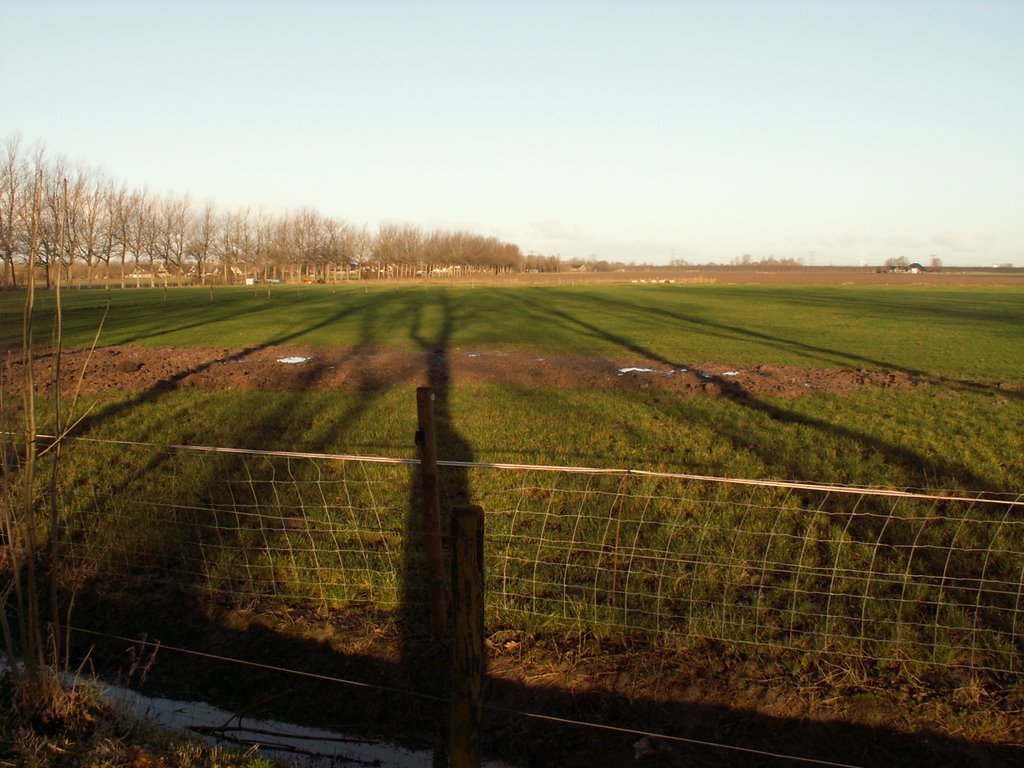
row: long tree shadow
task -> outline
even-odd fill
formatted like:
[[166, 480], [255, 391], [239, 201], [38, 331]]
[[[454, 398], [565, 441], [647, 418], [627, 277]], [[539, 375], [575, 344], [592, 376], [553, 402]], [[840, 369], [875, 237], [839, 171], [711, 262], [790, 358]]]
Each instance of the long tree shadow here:
[[[166, 336], [172, 336], [181, 332], [201, 328], [227, 320], [236, 320], [243, 317], [258, 322], [259, 315], [276, 309], [269, 302], [264, 305], [257, 305], [239, 308], [234, 302], [222, 307], [217, 306], [213, 309], [204, 309], [201, 319], [182, 323], [168, 327], [165, 321], [160, 324], [159, 329], [144, 332], [138, 331], [117, 340], [117, 344], [126, 345], [135, 344], [143, 341], [151, 343], [158, 338]], [[131, 318], [125, 321], [130, 327], [137, 329], [141, 323], [137, 318]], [[108, 334], [115, 333], [115, 329], [107, 327]]]
[[[1018, 744], [954, 736], [926, 729], [911, 729], [889, 718], [875, 716], [864, 724], [827, 716], [816, 719], [761, 711], [751, 707], [689, 701], [655, 692], [626, 694], [608, 686], [562, 687], [545, 682], [550, 668], [541, 668], [534, 683], [516, 675], [490, 676], [486, 680], [482, 742], [485, 754], [521, 765], [607, 766], [621, 768], [638, 764], [758, 767], [793, 765], [793, 761], [775, 755], [792, 755], [796, 760], [884, 768], [928, 766], [951, 768], [967, 765], [1018, 765], [1024, 758], [1024, 747]], [[318, 638], [296, 636], [295, 618], [275, 626], [255, 615], [217, 606], [200, 610], [187, 594], [166, 592], [156, 595], [148, 608], [119, 594], [93, 624], [94, 631], [111, 635], [159, 638], [164, 647], [149, 666], [142, 691], [187, 701], [198, 697], [239, 714], [239, 719], [270, 718], [328, 728], [351, 737], [376, 738], [420, 749], [435, 744], [438, 712], [444, 712], [447, 694], [410, 687], [404, 663], [390, 660], [386, 653], [366, 654], [337, 634]], [[91, 663], [102, 668], [127, 668], [145, 652], [137, 644], [95, 635], [78, 635], [90, 644]], [[98, 612], [110, 596], [84, 594], [82, 598]], [[176, 619], [154, 631], [153, 609]], [[690, 740], [677, 742], [642, 737], [646, 732]], [[701, 684], [699, 676], [687, 684], [689, 697]], [[637, 754], [646, 741], [646, 756], [638, 763]], [[710, 744], [725, 744], [742, 750], [716, 748]], [[594, 727], [579, 727], [574, 721], [590, 722]]]
[[[189, 654], [165, 649], [149, 669], [148, 685], [151, 691], [187, 697], [202, 696], [248, 716], [267, 716], [436, 744], [448, 693], [444, 653], [429, 645], [420, 542], [420, 477], [410, 477], [403, 535], [406, 542], [398, 570], [400, 596], [395, 616], [369, 602], [283, 604], [239, 591], [217, 595], [203, 589], [208, 574], [195, 568], [173, 579], [149, 579], [157, 563], [142, 563], [140, 575], [128, 563], [122, 582], [90, 581], [79, 589], [76, 613], [93, 633], [76, 635], [78, 655], [107, 670], [131, 667], [125, 651], [136, 646], [108, 636], [157, 638], [165, 647], [188, 649]], [[484, 743], [489, 751], [534, 765], [633, 765], [636, 735], [554, 724], [556, 719], [588, 719], [601, 725], [656, 732], [814, 758], [867, 765], [959, 765], [971, 760], [1014, 765], [1024, 757], [1022, 748], [981, 743], [934, 733], [909, 733], [896, 726], [814, 721], [725, 706], [667, 701], [654, 695], [595, 692], [493, 676], [487, 683], [488, 710]], [[212, 508], [225, 509], [224, 479], [252, 470], [242, 459], [232, 458], [195, 475], [182, 495], [182, 525], [204, 532], [198, 540], [182, 540], [182, 547], [236, 553], [236, 565], [250, 564], [267, 552], [284, 552], [302, 522], [282, 512], [271, 484], [250, 483], [256, 508], [273, 511], [272, 515], [249, 514], [240, 499], [229, 499], [223, 519], [210, 526], [203, 517]], [[472, 462], [474, 451], [455, 426], [452, 404], [451, 343], [458, 325], [457, 306], [447, 290], [431, 303], [407, 296], [409, 338], [424, 353], [426, 384], [433, 389], [438, 452], [442, 459]], [[775, 765], [781, 762], [762, 754], [724, 753], [693, 745], [663, 750], [647, 764]], [[594, 338], [612, 342], [633, 353], [660, 360], [642, 346], [565, 313], [524, 300], [524, 309], [555, 317]], [[338, 417], [334, 429], [320, 438], [322, 448], [342, 438], [368, 409], [380, 390], [371, 387]], [[321, 326], [359, 312], [362, 341], [372, 344], [384, 319], [377, 304], [339, 310], [314, 325]], [[442, 477], [442, 510], [472, 500], [469, 478], [463, 469], [446, 470]], [[359, 650], [378, 636], [366, 626], [387, 627], [392, 620], [397, 624], [394, 655], [385, 629], [378, 654]], [[771, 416], [774, 407], [733, 389], [737, 402]], [[244, 427], [250, 437], [268, 429], [279, 413], [269, 412]], [[158, 399], [168, 388], [157, 388], [141, 396], [136, 405]], [[198, 551], [166, 550], [196, 564]], [[849, 437], [874, 447], [868, 436], [851, 431]], [[228, 657], [249, 663], [240, 668], [215, 657]], [[93, 427], [121, 412], [98, 414]], [[810, 427], [824, 431], [832, 425], [811, 420]], [[799, 417], [778, 408], [780, 421]], [[750, 442], [736, 433], [730, 437], [739, 446]], [[153, 462], [146, 471], [158, 475], [162, 465]], [[522, 710], [542, 715], [547, 721], [521, 715]], [[307, 329], [267, 343], [283, 343]], [[266, 578], [279, 578], [272, 567]], [[299, 677], [279, 668], [299, 670]]]
[[[121, 515], [115, 534], [123, 540], [110, 546], [103, 563], [90, 562], [91, 569], [106, 567], [115, 577], [86, 578], [76, 586], [76, 615], [85, 629], [131, 636], [148, 633], [170, 643], [203, 642], [222, 633], [232, 614], [248, 601], [274, 614], [294, 599], [289, 571], [305, 567], [293, 555], [295, 540], [307, 534], [313, 558], [325, 546], [314, 540], [313, 528], [330, 527], [333, 521], [310, 518], [299, 486], [315, 482], [318, 489], [324, 477], [307, 477], [290, 459], [258, 458], [230, 453], [208, 461], [194, 461], [184, 452], [142, 449], [140, 461], [116, 460], [131, 467], [97, 492], [79, 510], [79, 518], [86, 521]], [[446, 648], [430, 644], [425, 634], [419, 478], [410, 483], [403, 551], [393, 560], [388, 548], [389, 524], [378, 519], [380, 529], [353, 533], [369, 569], [372, 560], [387, 569], [400, 557], [397, 616], [369, 612], [384, 624], [393, 621], [401, 628], [398, 673], [402, 686], [434, 696], [448, 695]], [[454, 429], [450, 406], [451, 377], [448, 350], [457, 317], [449, 296], [427, 306], [420, 295], [406, 295], [404, 314], [410, 318], [409, 337], [424, 354], [423, 382], [433, 389], [438, 447], [444, 459], [471, 460], [469, 444]], [[378, 296], [340, 309], [315, 322], [248, 348], [179, 372], [146, 391], [92, 415], [78, 426], [83, 435], [141, 406], [155, 404], [191, 375], [228, 360], [243, 360], [264, 347], [282, 345], [313, 330], [354, 318], [359, 322], [359, 347], [376, 344], [388, 319], [382, 297]], [[313, 444], [305, 440], [306, 451], [330, 450], [339, 444], [382, 393], [404, 381], [383, 381], [368, 367], [355, 387], [358, 393]], [[285, 399], [276, 407], [253, 413], [242, 427], [245, 446], [257, 445], [285, 419], [292, 399]], [[115, 500], [137, 498], [141, 515], [153, 513], [145, 497], [156, 494], [146, 478], [174, 477], [169, 513], [149, 522]], [[445, 473], [441, 485], [444, 511], [469, 498], [469, 482], [464, 471]], [[87, 547], [96, 530], [87, 523], [61, 543], [65, 551]], [[250, 694], [252, 689], [232, 678], [210, 683], [211, 688], [230, 698], [235, 690]], [[321, 616], [330, 610], [331, 599], [311, 595], [300, 601]], [[442, 709], [420, 714], [435, 734], [443, 730]], [[78, 639], [83, 655], [95, 641], [95, 636], [84, 632]], [[334, 548], [352, 546], [332, 532]], [[305, 384], [315, 386], [316, 368], [311, 368]]]
[[[1007, 638], [1016, 636], [1014, 597], [995, 585], [1016, 583], [1019, 567], [1013, 552], [1003, 552], [993, 537], [1000, 532], [990, 528], [987, 534], [971, 534], [972, 529], [987, 530], [973, 518], [982, 513], [966, 508], [931, 508], [927, 515], [947, 515], [956, 532], [951, 539], [948, 526], [922, 526], [909, 521], [894, 520], [890, 504], [844, 495], [829, 498], [829, 517], [845, 531], [840, 535], [862, 543], [870, 543], [880, 560], [891, 558], [921, 585], [943, 585], [931, 608], [922, 608], [914, 622], [956, 625], [957, 621], [973, 621], [974, 632], [985, 627]], [[879, 453], [889, 465], [903, 468], [909, 475], [937, 478], [977, 491], [1014, 495], [1011, 489], [986, 487], [986, 481], [971, 470], [934, 459], [908, 447], [887, 441], [876, 435], [796, 412], [775, 403], [757, 398], [732, 379], [705, 373], [706, 384], [738, 406], [782, 424], [792, 424], [818, 432], [824, 437], [838, 438], [863, 451]], [[565, 311], [520, 296], [516, 297], [529, 312], [555, 317], [586, 335], [674, 368], [692, 368], [692, 364], [671, 361], [633, 341]], [[747, 451], [759, 456], [765, 465], [778, 468], [780, 460], [771, 441], [759, 441], [733, 427], [716, 424], [711, 426], [738, 451]], [[823, 503], [820, 491], [795, 491], [805, 509], [814, 510]], [[898, 587], [886, 599], [903, 604], [908, 586]], [[784, 470], [792, 477], [802, 478], [802, 467], [793, 465]], [[831, 592], [827, 578], [813, 588], [827, 593]], [[976, 557], [977, 546], [987, 551], [984, 558]], [[989, 539], [975, 540], [977, 535], [987, 535]]]
[[[201, 364], [181, 370], [157, 382], [153, 386], [126, 399], [103, 408], [85, 418], [78, 426], [78, 433], [86, 434], [106, 421], [114, 419], [141, 406], [153, 403], [169, 392], [178, 389], [185, 380], [213, 367], [230, 362], [243, 364], [246, 359], [261, 350], [287, 344], [312, 332], [346, 320], [354, 316], [360, 319], [360, 345], [372, 345], [379, 339], [378, 316], [386, 300], [381, 294], [373, 294], [372, 298], [365, 298], [358, 303], [352, 302], [326, 315], [318, 321], [279, 335], [257, 345], [251, 345], [237, 352], [231, 352], [211, 359]], [[314, 387], [324, 371], [315, 365], [307, 367], [296, 383], [299, 389]], [[364, 372], [364, 384], [368, 383], [372, 370]], [[246, 437], [251, 438], [259, 434], [246, 429]], [[371, 390], [375, 387], [359, 386], [364, 390]]]
[[[901, 295], [886, 290], [887, 301], [878, 292], [862, 293], [842, 289], [805, 291], [791, 288], [785, 292], [786, 302], [825, 309], [843, 307], [863, 315], [880, 314], [899, 319], [915, 318], [925, 324], [937, 321], [945, 321], [952, 317], [966, 324], [999, 322], [1011, 327], [1019, 327], [1024, 320], [1020, 305], [1007, 301], [992, 301], [993, 297], [1005, 297], [1008, 293], [968, 290], [955, 294], [950, 290], [923, 297], [918, 289], [912, 289], [915, 301], [900, 300]], [[749, 298], [750, 292], [726, 286], [719, 286], [722, 293]], [[1011, 316], [1015, 311], [1018, 317]]]
[[[148, 617], [149, 629], [140, 620], [138, 631], [159, 636], [185, 621], [198, 638], [218, 630], [217, 610], [226, 605], [261, 604], [274, 611], [294, 599], [322, 614], [333, 601], [315, 582], [334, 547], [354, 545], [339, 541], [325, 512], [339, 506], [325, 497], [323, 489], [350, 483], [343, 462], [324, 465], [298, 459], [253, 456], [242, 453], [198, 453], [141, 445], [117, 447], [84, 443], [70, 467], [76, 475], [68, 499], [74, 498], [74, 516], [62, 530], [61, 551], [73, 556], [63, 573], [75, 595], [75, 617], [80, 626], [118, 631], [105, 606], [120, 604], [123, 610]], [[250, 411], [238, 426], [237, 441], [247, 448], [258, 447], [287, 423], [308, 452], [336, 451], [378, 397], [401, 381], [382, 382], [371, 368], [364, 368], [346, 408], [332, 415], [331, 427], [310, 438], [295, 421], [296, 414], [309, 414], [292, 396], [273, 398], [271, 407]], [[359, 346], [377, 343], [382, 325], [380, 297], [356, 305], [341, 308], [321, 320], [224, 359], [242, 358], [265, 346], [283, 344], [309, 331], [356, 315], [359, 322]], [[78, 426], [83, 436], [132, 409], [158, 402], [182, 380], [218, 360], [176, 374], [148, 390], [93, 415]], [[381, 521], [376, 531], [350, 534], [368, 554], [384, 563], [390, 562], [387, 524]], [[382, 553], [361, 542], [367, 534], [384, 543]], [[176, 606], [167, 614], [160, 606], [168, 599]], [[305, 383], [315, 386], [315, 368]]]
[[[672, 311], [658, 307], [642, 307], [623, 300], [604, 296], [600, 300], [584, 295], [573, 297], [582, 304], [581, 313], [587, 316], [600, 316], [603, 307], [615, 306], [621, 309], [661, 318], [675, 327], [681, 322], [698, 329], [703, 333], [729, 339], [748, 341], [804, 357], [817, 363], [822, 362], [840, 366], [865, 366], [902, 372], [912, 377], [933, 383], [955, 384], [965, 388], [981, 392], [996, 392], [1001, 396], [1019, 399], [1024, 398], [1024, 391], [1000, 388], [996, 385], [963, 378], [949, 377], [902, 365], [896, 362], [827, 347], [793, 339], [788, 339], [752, 329], [741, 327], [680, 311]], [[872, 311], [870, 305], [863, 308], [865, 313]], [[748, 294], [743, 294], [738, 298], [749, 298]], [[984, 319], [991, 320], [991, 316], [985, 314]], [[1005, 317], [999, 316], [999, 320], [1008, 321]]]
[[[313, 330], [326, 327], [356, 314], [360, 320], [360, 344], [373, 344], [378, 338], [378, 316], [382, 299], [376, 294], [373, 300], [359, 305], [351, 304], [334, 312], [313, 324], [276, 337], [262, 344], [213, 358], [201, 364], [180, 370], [143, 391], [91, 413], [78, 423], [75, 435], [87, 437], [103, 425], [146, 406], [154, 405], [178, 388], [188, 378], [216, 366], [230, 362], [244, 363], [245, 359], [261, 349], [285, 344]], [[362, 380], [356, 388], [361, 393], [335, 421], [332, 433], [321, 436], [321, 444], [309, 446], [310, 450], [329, 450], [371, 405], [382, 388], [377, 386], [371, 370], [360, 369]], [[288, 402], [282, 402], [279, 407], [259, 414], [250, 413], [245, 423], [239, 424], [238, 442], [249, 448], [279, 430], [281, 423], [287, 422]], [[141, 478], [156, 476], [173, 458], [173, 452], [154, 451], [138, 466], [116, 478], [111, 486], [105, 489], [104, 498], [117, 497], [124, 493]], [[224, 477], [232, 478], [245, 459], [228, 457], [213, 477], [194, 477], [189, 492], [199, 504], [215, 505], [221, 492]], [[294, 383], [300, 389], [314, 387], [323, 370], [311, 364]], [[67, 545], [76, 545], [83, 534], [70, 531]], [[97, 501], [86, 508], [95, 508], [103, 502]], [[165, 416], [165, 421], [174, 419], [174, 413]]]
[[[703, 372], [708, 385], [743, 407], [766, 416], [777, 422], [798, 425], [819, 431], [825, 435], [841, 438], [870, 451], [877, 451], [891, 464], [905, 468], [913, 475], [953, 478], [966, 488], [982, 489], [986, 480], [970, 470], [939, 461], [905, 446], [892, 443], [876, 435], [803, 414], [756, 397], [734, 379]], [[622, 336], [563, 310], [517, 295], [516, 299], [527, 311], [556, 318], [561, 322], [596, 340], [617, 346], [628, 352], [676, 369], [693, 369], [694, 362], [671, 360], [631, 339]], [[773, 452], [773, 446], [751, 442], [746, 435], [734, 432], [724, 435], [740, 448], [754, 452], [769, 466], [778, 466], [779, 457]], [[740, 333], [756, 338], [765, 335], [739, 328]], [[587, 316], [599, 316], [598, 306], [590, 307]], [[734, 330], [729, 326], [718, 323], [711, 324], [722, 329]], [[777, 345], [781, 340], [770, 337]], [[881, 361], [870, 361], [874, 364], [882, 365]], [[790, 470], [798, 471], [800, 467], [791, 467]]]

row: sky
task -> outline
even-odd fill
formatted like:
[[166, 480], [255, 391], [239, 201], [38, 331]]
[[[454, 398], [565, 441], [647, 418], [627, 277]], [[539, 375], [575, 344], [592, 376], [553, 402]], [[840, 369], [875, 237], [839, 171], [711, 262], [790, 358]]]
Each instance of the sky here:
[[634, 0], [630, 2], [395, 0], [347, 2], [0, 0], [0, 139], [15, 133], [79, 164], [102, 167], [112, 178], [152, 190], [276, 212], [306, 206], [370, 229], [389, 222], [474, 232], [517, 243], [524, 252], [647, 263], [729, 261], [742, 256], [802, 259], [815, 265], [877, 265], [892, 257], [966, 265], [1024, 262], [1024, 0], [842, 2]]

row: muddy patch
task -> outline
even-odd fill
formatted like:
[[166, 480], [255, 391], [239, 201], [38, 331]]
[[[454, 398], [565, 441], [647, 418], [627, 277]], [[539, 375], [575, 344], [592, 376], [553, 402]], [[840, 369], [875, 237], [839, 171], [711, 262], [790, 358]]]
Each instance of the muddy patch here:
[[[649, 389], [669, 390], [687, 396], [733, 397], [756, 396], [795, 397], [817, 392], [838, 393], [872, 389], [906, 389], [934, 383], [902, 371], [878, 369], [826, 369], [773, 365], [740, 366], [721, 363], [670, 363], [655, 360], [598, 358], [580, 355], [541, 355], [534, 352], [456, 348], [421, 351], [381, 347], [315, 347], [289, 345], [241, 349], [218, 347], [160, 348], [121, 346], [65, 351], [61, 361], [61, 378], [66, 390], [80, 385], [83, 392], [169, 390], [194, 388], [204, 390], [284, 390], [334, 389], [352, 391], [375, 390], [436, 381], [439, 371], [449, 383], [615, 389], [630, 391]], [[52, 351], [40, 351], [33, 366], [39, 387], [51, 387], [54, 381], [56, 358]], [[8, 352], [4, 375], [12, 385], [24, 376], [19, 353]], [[1003, 384], [1000, 388], [1019, 390], [1021, 386]]]

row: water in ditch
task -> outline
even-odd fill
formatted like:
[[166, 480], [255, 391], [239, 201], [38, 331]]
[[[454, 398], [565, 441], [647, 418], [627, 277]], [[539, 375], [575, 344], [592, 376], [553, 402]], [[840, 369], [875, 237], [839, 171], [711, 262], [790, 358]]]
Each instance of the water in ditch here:
[[[147, 696], [130, 689], [100, 681], [91, 681], [101, 699], [133, 718], [147, 721], [160, 728], [192, 737], [198, 737], [210, 744], [239, 749], [256, 749], [262, 755], [302, 768], [332, 768], [346, 766], [378, 766], [382, 768], [429, 768], [436, 764], [434, 752], [428, 749], [411, 749], [384, 742], [372, 741], [326, 730], [277, 721], [250, 719], [200, 701], [186, 701]], [[509, 764], [499, 761], [483, 761], [488, 768], [512, 768]], [[7, 670], [7, 660], [0, 655], [0, 675]]]

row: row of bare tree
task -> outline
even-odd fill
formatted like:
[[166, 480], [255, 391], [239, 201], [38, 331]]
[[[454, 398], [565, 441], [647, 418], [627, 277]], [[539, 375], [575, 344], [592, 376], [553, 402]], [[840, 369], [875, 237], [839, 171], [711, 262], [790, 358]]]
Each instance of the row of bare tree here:
[[152, 286], [160, 275], [181, 282], [238, 282], [247, 278], [316, 281], [346, 277], [402, 277], [559, 270], [559, 257], [524, 256], [516, 245], [465, 231], [424, 231], [410, 224], [383, 224], [374, 232], [307, 207], [277, 215], [249, 208], [222, 210], [211, 201], [198, 203], [187, 195], [158, 195], [145, 188], [130, 188], [97, 168], [73, 166], [62, 157], [50, 160], [41, 144], [27, 148], [17, 133], [6, 138], [0, 148], [0, 256], [3, 262], [2, 289], [15, 286], [28, 261], [30, 209], [34, 187], [41, 178], [43, 194], [36, 265], [49, 288], [56, 269], [63, 270], [66, 284], [74, 275], [81, 279], [147, 280]]

